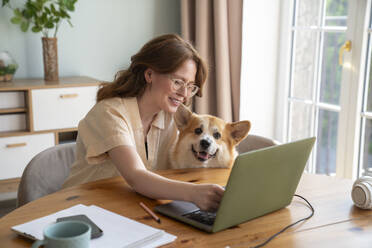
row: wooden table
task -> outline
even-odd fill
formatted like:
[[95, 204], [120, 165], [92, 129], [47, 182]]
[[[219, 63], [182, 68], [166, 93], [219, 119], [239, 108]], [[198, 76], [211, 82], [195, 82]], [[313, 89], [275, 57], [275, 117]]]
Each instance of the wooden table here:
[[[176, 241], [164, 247], [251, 247], [260, 243], [287, 225], [310, 214], [310, 210], [302, 200], [294, 198], [290, 206], [267, 215], [214, 234], [208, 234], [160, 215], [162, 223], [160, 225], [147, 215], [139, 205], [140, 200], [151, 207], [164, 202], [151, 200], [136, 193], [128, 186], [121, 177], [97, 181], [66, 189], [39, 199], [26, 205], [14, 211], [0, 219], [0, 247], [29, 247], [31, 242], [18, 236], [11, 231], [11, 227], [52, 213], [80, 203], [87, 205], [93, 204], [143, 223], [162, 229], [178, 237]], [[266, 247], [372, 247], [372, 211], [358, 209], [354, 207], [350, 195], [352, 182], [349, 180], [317, 175], [304, 174], [299, 185], [297, 192], [309, 200], [315, 209], [315, 215], [309, 220], [289, 229], [269, 243]], [[186, 170], [172, 170], [160, 171], [159, 174], [174, 179], [197, 183], [212, 182], [225, 185], [229, 174], [229, 169], [188, 169]]]

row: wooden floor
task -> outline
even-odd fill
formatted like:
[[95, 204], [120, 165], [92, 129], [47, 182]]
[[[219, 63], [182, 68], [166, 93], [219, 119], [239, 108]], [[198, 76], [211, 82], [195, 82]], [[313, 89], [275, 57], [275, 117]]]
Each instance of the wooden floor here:
[[16, 178], [12, 179], [0, 180], [0, 218], [15, 209], [16, 205], [16, 199], [18, 187], [20, 182], [20, 178]]

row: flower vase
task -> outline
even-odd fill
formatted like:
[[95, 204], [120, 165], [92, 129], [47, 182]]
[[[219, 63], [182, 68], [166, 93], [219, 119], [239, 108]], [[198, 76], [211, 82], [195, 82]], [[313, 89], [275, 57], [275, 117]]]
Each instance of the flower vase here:
[[47, 81], [58, 81], [59, 76], [58, 73], [58, 63], [57, 42], [57, 38], [49, 38], [43, 37], [42, 40], [43, 55], [44, 69], [44, 79]]

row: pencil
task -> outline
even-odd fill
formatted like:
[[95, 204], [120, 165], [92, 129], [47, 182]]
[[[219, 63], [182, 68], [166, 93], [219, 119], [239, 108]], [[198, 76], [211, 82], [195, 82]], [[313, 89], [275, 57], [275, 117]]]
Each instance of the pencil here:
[[151, 210], [142, 202], [139, 203], [142, 208], [156, 221], [159, 223], [161, 223], [161, 221], [159, 217]]

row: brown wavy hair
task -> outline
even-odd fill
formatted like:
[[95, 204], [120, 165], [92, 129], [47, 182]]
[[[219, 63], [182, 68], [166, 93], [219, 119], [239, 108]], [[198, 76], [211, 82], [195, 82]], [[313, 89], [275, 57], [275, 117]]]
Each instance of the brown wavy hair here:
[[200, 88], [196, 95], [201, 97], [203, 86], [206, 81], [208, 72], [206, 63], [191, 44], [175, 34], [167, 34], [155, 38], [151, 40], [142, 47], [139, 52], [131, 57], [131, 63], [128, 69], [120, 71], [117, 73], [113, 82], [102, 85], [97, 94], [97, 102], [98, 102], [104, 99], [115, 97], [134, 97], [141, 96], [144, 92], [147, 84], [145, 78], [144, 73], [147, 68], [150, 68], [159, 73], [171, 73], [175, 71], [187, 60], [191, 59], [196, 62], [197, 70], [195, 80], [195, 82]]

